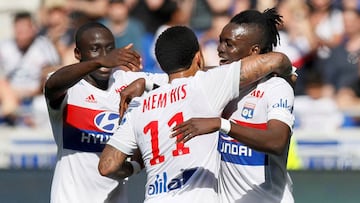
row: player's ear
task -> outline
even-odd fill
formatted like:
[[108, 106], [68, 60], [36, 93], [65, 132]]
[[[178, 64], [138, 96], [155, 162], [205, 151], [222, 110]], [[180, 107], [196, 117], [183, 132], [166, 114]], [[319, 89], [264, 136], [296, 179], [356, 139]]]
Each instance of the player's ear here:
[[74, 50], [74, 54], [76, 59], [80, 61], [82, 60], [80, 59], [82, 59], [80, 50], [76, 47]]
[[258, 44], [256, 44], [252, 46], [250, 50], [250, 55], [255, 54], [260, 54], [260, 50], [261, 52], [260, 47]]
[[199, 67], [200, 70], [204, 70], [203, 69], [205, 65], [204, 58], [201, 51], [198, 51], [195, 55], [196, 62], [198, 67]]

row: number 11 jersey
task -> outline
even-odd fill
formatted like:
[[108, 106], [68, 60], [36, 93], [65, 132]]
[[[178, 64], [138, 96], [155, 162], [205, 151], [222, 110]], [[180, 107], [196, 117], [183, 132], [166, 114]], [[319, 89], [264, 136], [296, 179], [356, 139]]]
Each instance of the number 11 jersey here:
[[126, 154], [131, 155], [138, 146], [141, 152], [147, 175], [147, 181], [145, 191], [145, 202], [199, 202], [214, 203], [218, 202], [217, 186], [220, 158], [217, 152], [218, 132], [200, 136], [185, 143], [176, 143], [176, 139], [169, 137], [173, 127], [192, 117], [219, 117], [223, 109], [228, 102], [238, 96], [239, 90], [240, 61], [232, 64], [210, 70], [206, 72], [198, 71], [195, 76], [187, 78], [179, 78], [174, 80], [169, 84], [164, 85], [142, 97], [135, 100], [132, 105], [137, 103], [136, 108], [130, 109], [119, 128], [108, 143]]

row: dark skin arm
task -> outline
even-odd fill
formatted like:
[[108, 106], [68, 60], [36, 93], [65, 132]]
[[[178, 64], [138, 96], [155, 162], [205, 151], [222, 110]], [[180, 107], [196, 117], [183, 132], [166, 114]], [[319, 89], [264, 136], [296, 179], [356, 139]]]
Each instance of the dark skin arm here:
[[[253, 149], [260, 151], [277, 155], [280, 155], [283, 151], [290, 137], [290, 129], [288, 125], [278, 120], [272, 119], [267, 122], [267, 129], [263, 130], [247, 127], [242, 126], [235, 123], [231, 122], [231, 129], [228, 135]], [[170, 137], [177, 137], [177, 142], [186, 142], [195, 137], [204, 134], [215, 132], [219, 130], [221, 125], [220, 118], [192, 118], [172, 128], [174, 132]]]
[[[127, 68], [131, 70], [138, 70], [140, 66], [140, 55], [128, 47], [112, 50], [109, 54], [86, 61], [81, 62], [74, 64], [69, 65], [59, 69], [49, 77], [45, 84], [45, 97], [50, 100], [50, 105], [54, 108], [58, 108], [65, 95], [67, 90], [87, 75], [92, 72], [102, 67], [106, 67], [110, 68], [120, 66]], [[76, 58], [80, 59], [79, 53], [75, 51]]]
[[283, 77], [290, 75], [292, 70], [292, 65], [290, 61], [287, 56], [281, 53], [277, 52], [271, 52], [265, 54], [255, 55], [251, 55], [242, 59], [241, 61], [240, 78], [240, 87], [244, 87], [270, 74], [270, 73], [274, 73]]
[[120, 121], [128, 107], [129, 102], [130, 104], [131, 99], [135, 97], [140, 96], [144, 93], [145, 89], [145, 79], [143, 78], [139, 78], [131, 83], [125, 88], [120, 92], [120, 102], [119, 107]]

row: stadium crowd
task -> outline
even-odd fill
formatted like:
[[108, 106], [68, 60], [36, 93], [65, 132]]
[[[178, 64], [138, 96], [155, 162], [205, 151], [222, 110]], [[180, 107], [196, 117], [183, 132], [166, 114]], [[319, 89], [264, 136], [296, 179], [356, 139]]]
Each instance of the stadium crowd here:
[[217, 65], [219, 60], [216, 49], [220, 31], [233, 15], [245, 9], [255, 9], [262, 11], [271, 7], [277, 7], [284, 20], [284, 24], [280, 29], [280, 45], [276, 50], [288, 54], [299, 75], [295, 91], [296, 97], [295, 103], [296, 127], [304, 129], [324, 128], [332, 130], [338, 128], [359, 125], [360, 109], [359, 65], [360, 49], [360, 0], [258, 0], [226, 0], [222, 1], [202, 0], [173, 0], [151, 1], [121, 0], [97, 0], [93, 1], [79, 0], [32, 0], [33, 6], [26, 8], [23, 4], [9, 6], [5, 2], [0, 12], [6, 13], [12, 17], [12, 26], [5, 30], [9, 33], [2, 33], [0, 48], [0, 69], [1, 77], [8, 86], [2, 86], [2, 89], [8, 88], [18, 97], [10, 103], [6, 101], [6, 96], [1, 96], [1, 125], [36, 127], [46, 124], [47, 114], [42, 95], [41, 86], [47, 73], [64, 65], [73, 63], [74, 33], [79, 26], [88, 21], [99, 21], [110, 29], [114, 34], [117, 47], [122, 47], [130, 43], [134, 43], [134, 49], [141, 54], [144, 71], [153, 72], [162, 72], [154, 57], [154, 39], [166, 28], [173, 25], [188, 25], [197, 33], [204, 54], [206, 65], [211, 66]]
[[255, 9], [262, 11], [275, 6], [283, 17], [284, 23], [280, 28], [280, 44], [275, 50], [285, 53], [297, 68], [298, 78], [295, 90], [295, 128], [314, 130], [320, 129], [333, 130], [340, 128], [360, 126], [360, 0], [354, 0], [204, 0], [92, 0], [30, 0], [7, 3], [1, 2], [0, 12], [2, 16], [7, 15], [10, 22], [1, 24], [10, 25], [2, 30], [0, 44], [0, 79], [2, 84], [0, 94], [0, 128], [4, 127], [49, 128], [48, 116], [42, 90], [43, 83], [48, 73], [66, 65], [76, 62], [73, 56], [74, 45], [74, 34], [78, 27], [88, 21], [97, 21], [108, 27], [115, 36], [116, 47], [121, 47], [133, 42], [133, 47], [142, 57], [143, 72], [162, 72], [154, 57], [154, 41], [163, 30], [174, 25], [185, 25], [191, 27], [197, 34], [207, 67], [217, 65], [219, 60], [216, 48], [221, 30], [235, 14], [247, 9]]

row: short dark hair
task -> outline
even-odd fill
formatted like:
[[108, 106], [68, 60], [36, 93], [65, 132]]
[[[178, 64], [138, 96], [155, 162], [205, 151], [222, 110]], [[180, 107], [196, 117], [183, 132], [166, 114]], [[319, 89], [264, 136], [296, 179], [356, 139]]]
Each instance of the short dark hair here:
[[190, 28], [183, 26], [175, 26], [169, 28], [162, 33], [158, 38], [156, 42], [155, 49], [155, 54], [158, 61], [163, 71], [169, 74], [185, 70], [190, 68], [193, 59], [196, 53], [200, 50], [198, 40], [194, 32]]
[[267, 9], [262, 13], [257, 10], [248, 10], [241, 12], [233, 17], [230, 21], [230, 23], [234, 23], [240, 25], [245, 24], [251, 26], [255, 26], [262, 31], [258, 34], [262, 35], [258, 38], [261, 50], [260, 54], [261, 53], [266, 53], [272, 51], [274, 46], [276, 47], [280, 38], [278, 31], [278, 26], [283, 23], [282, 18], [277, 12], [275, 8], [270, 8], [272, 9]]
[[94, 28], [98, 28], [106, 30], [110, 32], [111, 34], [111, 32], [107, 27], [100, 23], [96, 22], [89, 22], [80, 26], [76, 32], [75, 37], [76, 48], [77, 47], [78, 47], [81, 45], [79, 44], [84, 33], [89, 30]]
[[111, 4], [114, 3], [118, 3], [123, 4], [126, 2], [123, 0], [110, 0], [109, 3]]
[[20, 20], [22, 19], [26, 19], [33, 20], [31, 13], [27, 11], [22, 11], [18, 12], [14, 14], [14, 18], [13, 22], [15, 23]]

